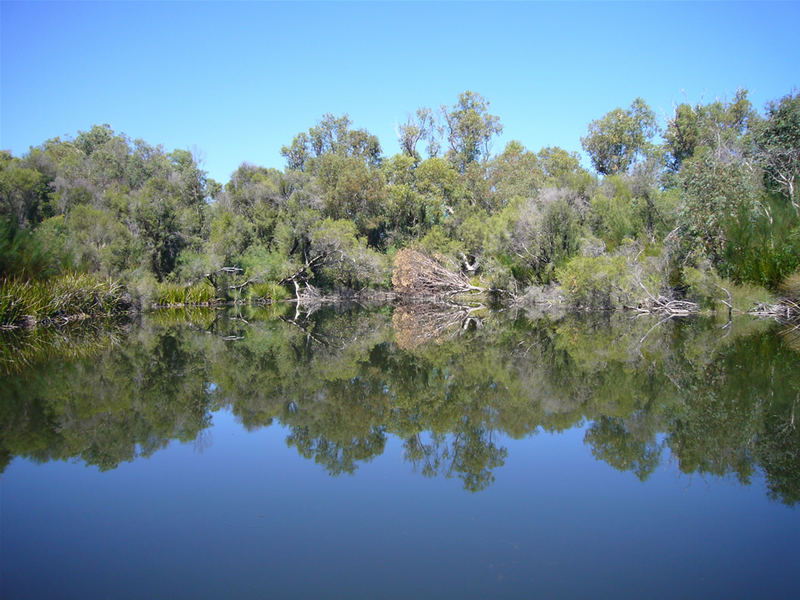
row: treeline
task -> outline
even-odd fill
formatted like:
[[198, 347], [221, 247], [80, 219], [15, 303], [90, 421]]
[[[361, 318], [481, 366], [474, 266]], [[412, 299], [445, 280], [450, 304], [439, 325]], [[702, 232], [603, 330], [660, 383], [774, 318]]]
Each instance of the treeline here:
[[[460, 95], [455, 105], [420, 109], [397, 129], [402, 153], [386, 158], [377, 137], [353, 125], [348, 116], [327, 115], [281, 149], [287, 164], [283, 171], [243, 163], [224, 185], [209, 179], [188, 150], [165, 150], [114, 132], [108, 125], [95, 126], [71, 139], [52, 138], [20, 157], [0, 153], [0, 274], [4, 306], [12, 304], [10, 282], [48, 280], [77, 272], [121, 281], [132, 300], [147, 304], [202, 303], [219, 299], [287, 297], [309, 283], [324, 290], [391, 287], [391, 262], [398, 249], [413, 247], [484, 287], [539, 301], [557, 296], [582, 307], [650, 306], [681, 298], [701, 305], [737, 301], [736, 284], [751, 284], [776, 290], [800, 268], [800, 201], [796, 191], [800, 165], [800, 94], [794, 93], [770, 103], [760, 115], [742, 90], [730, 101], [679, 105], [663, 126], [641, 98], [590, 123], [582, 143], [597, 173], [584, 170], [577, 155], [553, 146], [535, 152], [512, 140], [499, 154], [491, 154], [492, 142], [504, 128], [483, 97], [470, 91]], [[743, 294], [745, 304], [760, 295]]]

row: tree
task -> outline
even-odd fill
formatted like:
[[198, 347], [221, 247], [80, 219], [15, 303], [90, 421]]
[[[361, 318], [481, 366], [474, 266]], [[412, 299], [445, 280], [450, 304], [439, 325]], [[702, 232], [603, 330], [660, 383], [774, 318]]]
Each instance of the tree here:
[[254, 238], [267, 245], [271, 242], [279, 211], [285, 207], [288, 200], [287, 192], [291, 193], [283, 181], [283, 174], [276, 170], [244, 163], [234, 172], [217, 201], [217, 205], [245, 218], [253, 227]]
[[540, 168], [545, 176], [551, 179], [553, 183], [560, 183], [572, 176], [579, 175], [588, 173], [580, 166], [580, 160], [577, 152], [569, 152], [557, 146], [542, 148], [537, 154], [538, 163]]
[[321, 275], [331, 284], [355, 289], [379, 283], [383, 274], [381, 256], [367, 247], [363, 240], [358, 238], [356, 228], [352, 221], [326, 219], [311, 232], [310, 256], [323, 256], [318, 263]]
[[424, 107], [417, 110], [415, 117], [409, 116], [404, 124], [399, 126], [397, 131], [399, 144], [403, 153], [413, 158], [418, 162], [422, 159], [416, 148], [417, 144], [423, 140], [428, 140], [428, 153], [430, 157], [438, 156], [439, 148], [438, 136], [442, 133], [430, 108]]
[[47, 205], [48, 193], [47, 178], [36, 169], [26, 168], [21, 160], [12, 157], [8, 152], [1, 152], [0, 157], [0, 218], [4, 218], [22, 228], [33, 226], [40, 222]]
[[489, 102], [479, 94], [469, 91], [460, 94], [458, 102], [449, 109], [445, 106], [440, 107], [445, 123], [445, 134], [449, 148], [448, 157], [460, 173], [464, 173], [470, 163], [488, 160], [492, 138], [502, 132], [503, 128], [498, 117], [488, 113]]
[[353, 129], [351, 120], [347, 114], [337, 117], [329, 113], [323, 116], [321, 120], [306, 133], [300, 132], [293, 140], [290, 146], [283, 146], [281, 153], [287, 160], [287, 168], [315, 172], [315, 160], [325, 155], [332, 154], [358, 158], [370, 166], [378, 166], [381, 161], [381, 147], [377, 137], [362, 129]]
[[503, 152], [495, 157], [490, 164], [489, 171], [490, 183], [493, 193], [497, 198], [496, 205], [501, 207], [508, 203], [512, 198], [531, 198], [535, 196], [543, 184], [544, 176], [537, 155], [529, 151], [519, 141], [513, 140], [506, 145]]
[[737, 154], [741, 154], [742, 150], [741, 138], [758, 118], [747, 97], [747, 90], [739, 89], [732, 102], [717, 101], [704, 105], [699, 103], [693, 107], [685, 102], [677, 106], [672, 117], [668, 122], [664, 137], [665, 145], [670, 158], [671, 168], [677, 172], [684, 160], [690, 158], [702, 147], [712, 149], [717, 156]]
[[465, 192], [459, 179], [459, 175], [453, 167], [447, 160], [440, 158], [430, 158], [420, 163], [415, 172], [416, 179], [415, 186], [417, 191], [426, 198], [426, 205], [430, 213], [436, 215], [436, 221], [440, 220], [439, 216], [446, 214], [452, 214], [456, 205], [463, 199]]
[[636, 98], [627, 110], [617, 108], [606, 114], [602, 119], [590, 122], [588, 136], [581, 138], [582, 147], [589, 155], [596, 170], [603, 175], [609, 175], [625, 173], [640, 155], [644, 153], [650, 140], [658, 131], [655, 114], [642, 98]]
[[768, 182], [779, 188], [786, 195], [800, 217], [800, 203], [796, 195], [796, 183], [800, 174], [800, 93], [794, 93], [767, 104], [767, 118], [757, 130], [756, 143], [758, 156], [763, 165]]
[[759, 195], [761, 191], [760, 173], [747, 167], [741, 160], [719, 160], [711, 150], [707, 148], [683, 163], [680, 175], [682, 185], [682, 205], [680, 211], [680, 221], [685, 229], [687, 239], [699, 242], [711, 259], [718, 264], [723, 255], [727, 240], [726, 230], [731, 221], [741, 214], [748, 219], [759, 212]]

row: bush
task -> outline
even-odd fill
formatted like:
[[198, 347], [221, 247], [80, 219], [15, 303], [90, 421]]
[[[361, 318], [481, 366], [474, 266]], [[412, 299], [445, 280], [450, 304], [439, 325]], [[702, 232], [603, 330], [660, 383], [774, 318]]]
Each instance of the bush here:
[[745, 312], [762, 303], [771, 304], [775, 301], [773, 296], [763, 288], [749, 284], [738, 284], [730, 280], [719, 277], [707, 264], [701, 264], [699, 268], [687, 267], [682, 270], [682, 277], [686, 287], [686, 298], [697, 303], [702, 307], [711, 310], [723, 308], [728, 309], [726, 302], [734, 310]]
[[57, 273], [66, 260], [61, 249], [52, 247], [43, 236], [37, 235], [38, 229], [32, 233], [27, 230], [21, 230], [16, 224], [0, 218], [0, 277], [14, 277], [44, 279]]
[[780, 289], [792, 299], [800, 302], [800, 271], [797, 271], [784, 280]]
[[725, 220], [726, 245], [718, 269], [720, 273], [737, 281], [748, 282], [776, 290], [781, 281], [800, 267], [800, 221], [791, 205], [781, 200], [764, 195], [760, 205], [762, 209], [756, 212], [740, 210], [735, 217]]
[[635, 287], [629, 275], [628, 262], [624, 256], [604, 256], [593, 257], [577, 256], [555, 272], [557, 279], [561, 282], [565, 297], [570, 303], [584, 307], [608, 309], [630, 305], [635, 302]]

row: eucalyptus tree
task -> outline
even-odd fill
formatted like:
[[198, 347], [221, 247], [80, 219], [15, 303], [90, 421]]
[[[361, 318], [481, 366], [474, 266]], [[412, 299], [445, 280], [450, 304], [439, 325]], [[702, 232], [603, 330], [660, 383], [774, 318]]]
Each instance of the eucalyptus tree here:
[[643, 99], [637, 97], [628, 109], [616, 108], [598, 120], [592, 121], [589, 125], [587, 135], [581, 139], [582, 147], [590, 156], [593, 166], [600, 174], [609, 175], [626, 173], [636, 160], [647, 151], [650, 140], [659, 132], [655, 115]]
[[442, 106], [441, 110], [444, 121], [444, 134], [448, 147], [447, 156], [459, 172], [463, 174], [471, 163], [489, 160], [492, 139], [503, 132], [503, 127], [498, 116], [488, 113], [489, 103], [482, 95], [469, 91], [465, 91], [459, 95], [458, 101], [451, 107]]
[[797, 196], [797, 183], [800, 176], [800, 93], [795, 92], [767, 105], [766, 119], [757, 130], [756, 143], [758, 156], [764, 168], [768, 182], [779, 189], [787, 197], [797, 213], [800, 217], [800, 201]]
[[437, 121], [436, 116], [430, 108], [422, 107], [416, 111], [415, 116], [409, 116], [404, 124], [397, 127], [398, 141], [403, 153], [413, 158], [418, 162], [422, 159], [417, 149], [417, 144], [426, 139], [428, 143], [427, 151], [430, 158], [438, 155], [440, 148], [439, 138], [441, 134], [441, 126]]
[[317, 167], [317, 160], [326, 155], [332, 154], [359, 158], [371, 166], [377, 166], [381, 163], [382, 152], [379, 139], [364, 129], [353, 129], [350, 117], [346, 114], [339, 117], [326, 113], [317, 124], [305, 132], [298, 133], [289, 146], [283, 146], [280, 153], [287, 159], [287, 167], [290, 169], [315, 171]]
[[316, 125], [296, 136], [290, 145], [282, 148], [281, 153], [287, 160], [287, 169], [303, 171], [314, 177], [322, 190], [324, 201], [322, 217], [330, 217], [335, 219], [348, 218], [355, 222], [360, 234], [367, 237], [371, 245], [376, 246], [381, 244], [383, 237], [383, 218], [385, 195], [385, 185], [380, 168], [383, 158], [379, 139], [364, 129], [354, 129], [348, 115], [337, 117], [327, 113]]
[[745, 147], [743, 138], [759, 119], [748, 98], [748, 91], [740, 88], [732, 101], [728, 102], [719, 100], [706, 104], [699, 103], [693, 106], [685, 102], [676, 107], [672, 116], [668, 121], [664, 136], [665, 146], [670, 158], [670, 165], [673, 170], [678, 170], [683, 162], [691, 157], [702, 148], [711, 149], [718, 158], [743, 154]]

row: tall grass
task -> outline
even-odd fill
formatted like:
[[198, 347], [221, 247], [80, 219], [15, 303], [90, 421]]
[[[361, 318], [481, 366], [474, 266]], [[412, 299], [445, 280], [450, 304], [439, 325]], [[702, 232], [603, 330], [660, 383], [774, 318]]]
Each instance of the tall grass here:
[[32, 323], [63, 318], [70, 318], [83, 315], [90, 316], [111, 316], [131, 309], [131, 302], [122, 285], [116, 281], [85, 274], [67, 274], [43, 281], [12, 278], [0, 280], [0, 325], [15, 325], [26, 322]]
[[800, 303], [800, 270], [787, 277], [782, 283], [781, 290], [792, 302]]
[[275, 282], [268, 281], [261, 283], [254, 283], [249, 286], [248, 291], [248, 298], [253, 301], [259, 302], [278, 301], [287, 299], [290, 295], [288, 291], [282, 286]]
[[216, 292], [213, 286], [207, 282], [202, 282], [189, 285], [163, 282], [158, 284], [154, 298], [155, 304], [159, 306], [194, 305], [206, 305], [212, 303], [216, 300]]

